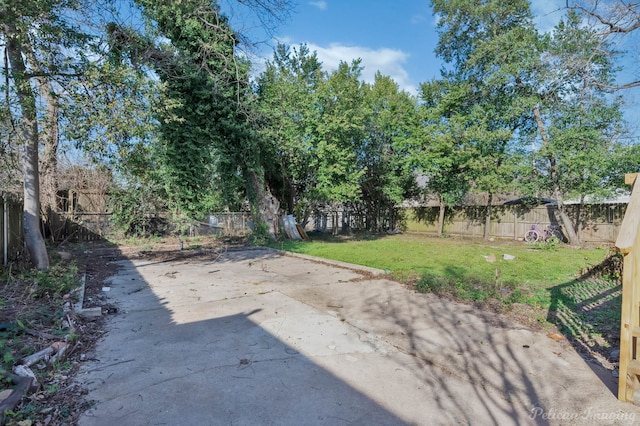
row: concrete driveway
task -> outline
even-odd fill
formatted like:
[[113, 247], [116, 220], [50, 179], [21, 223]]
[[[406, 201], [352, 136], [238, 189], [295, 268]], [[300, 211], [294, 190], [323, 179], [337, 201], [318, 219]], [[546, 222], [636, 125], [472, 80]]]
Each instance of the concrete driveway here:
[[89, 391], [87, 399], [96, 402], [80, 419], [79, 425], [391, 425], [414, 424], [421, 425], [640, 424], [640, 410], [633, 405], [618, 403], [614, 393], [616, 385], [609, 371], [583, 360], [570, 346], [473, 308], [410, 291], [366, 268], [283, 255], [272, 250], [246, 250], [224, 252], [207, 260], [160, 261], [132, 260], [120, 261], [121, 271], [111, 279], [110, 302], [117, 305], [121, 312], [109, 320], [108, 332], [77, 378]]

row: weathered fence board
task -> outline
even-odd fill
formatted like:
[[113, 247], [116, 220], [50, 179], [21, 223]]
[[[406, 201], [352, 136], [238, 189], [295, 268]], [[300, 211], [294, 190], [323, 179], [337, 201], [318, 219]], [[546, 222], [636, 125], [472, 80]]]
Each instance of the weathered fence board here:
[[[527, 208], [520, 206], [498, 206], [493, 208], [489, 234], [492, 238], [517, 240], [522, 239], [527, 230], [534, 224], [541, 228], [551, 225], [560, 225], [556, 206], [542, 206], [531, 208]], [[568, 206], [569, 215], [576, 221], [579, 216], [581, 225], [579, 231], [582, 241], [586, 243], [612, 243], [616, 240], [627, 204], [586, 205], [581, 211], [577, 206]], [[472, 237], [482, 237], [484, 233], [484, 207], [460, 207], [455, 209], [448, 209], [445, 221], [444, 232], [449, 235]], [[438, 207], [405, 208], [405, 231], [412, 232], [437, 233]]]
[[640, 384], [640, 296], [640, 183], [637, 178], [639, 174], [625, 175], [625, 181], [633, 186], [629, 207], [623, 221], [620, 234], [615, 245], [624, 258], [623, 265], [623, 276], [621, 310], [620, 346], [618, 394], [619, 400], [627, 402], [635, 402], [635, 392]]
[[105, 237], [109, 231], [111, 213], [69, 212], [57, 212], [51, 220], [49, 225], [57, 241], [94, 241], [99, 240]]

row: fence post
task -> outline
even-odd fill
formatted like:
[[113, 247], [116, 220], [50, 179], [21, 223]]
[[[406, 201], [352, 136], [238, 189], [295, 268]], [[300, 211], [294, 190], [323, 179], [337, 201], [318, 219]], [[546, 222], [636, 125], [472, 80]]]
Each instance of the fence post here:
[[640, 293], [639, 289], [640, 279], [640, 184], [637, 180], [638, 174], [625, 175], [625, 183], [633, 185], [631, 197], [625, 214], [615, 246], [624, 257], [623, 270], [620, 335], [620, 348], [618, 394], [618, 400], [625, 402], [634, 402], [634, 394], [639, 382], [638, 377], [640, 373]]

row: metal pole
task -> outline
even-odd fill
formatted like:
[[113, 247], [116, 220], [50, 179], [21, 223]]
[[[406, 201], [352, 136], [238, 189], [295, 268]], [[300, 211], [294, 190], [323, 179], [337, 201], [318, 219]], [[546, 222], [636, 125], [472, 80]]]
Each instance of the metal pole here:
[[8, 264], [8, 204], [6, 194], [3, 194], [3, 253], [3, 265], [6, 267]]

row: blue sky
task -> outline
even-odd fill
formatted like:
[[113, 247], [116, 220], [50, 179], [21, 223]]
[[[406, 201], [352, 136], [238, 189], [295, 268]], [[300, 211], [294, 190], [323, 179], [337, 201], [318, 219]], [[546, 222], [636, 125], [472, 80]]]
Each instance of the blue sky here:
[[[330, 71], [336, 68], [340, 61], [350, 61], [357, 58], [362, 59], [364, 81], [371, 81], [378, 70], [383, 74], [391, 76], [402, 88], [414, 93], [420, 83], [438, 77], [441, 63], [434, 53], [438, 37], [436, 32], [435, 19], [428, 0], [369, 0], [365, 1], [347, 0], [303, 0], [298, 3], [289, 20], [280, 25], [275, 32], [276, 39], [294, 47], [305, 42], [312, 51], [316, 51], [326, 71]], [[565, 0], [534, 0], [532, 7], [541, 30], [549, 30], [563, 15], [561, 8]], [[267, 48], [263, 50], [266, 57], [271, 57], [271, 51]]]

